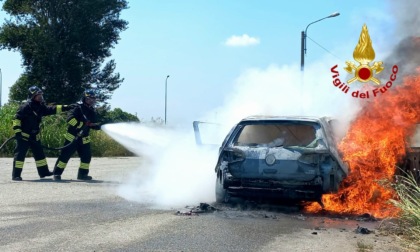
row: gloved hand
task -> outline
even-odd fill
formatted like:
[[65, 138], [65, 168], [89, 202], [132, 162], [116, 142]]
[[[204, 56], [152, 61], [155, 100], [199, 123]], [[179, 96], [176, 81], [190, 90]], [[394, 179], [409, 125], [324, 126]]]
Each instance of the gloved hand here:
[[75, 104], [71, 104], [69, 105], [63, 105], [62, 107], [62, 111], [68, 111], [73, 109], [77, 107], [79, 105]]
[[101, 129], [101, 124], [99, 123], [93, 123], [89, 121], [86, 122], [86, 126], [87, 126], [94, 129], [99, 130]]

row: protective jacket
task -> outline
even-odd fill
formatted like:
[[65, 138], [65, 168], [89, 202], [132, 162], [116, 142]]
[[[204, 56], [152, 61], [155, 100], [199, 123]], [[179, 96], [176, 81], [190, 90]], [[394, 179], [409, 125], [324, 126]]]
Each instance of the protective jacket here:
[[84, 104], [78, 104], [71, 112], [67, 120], [68, 126], [67, 132], [65, 138], [64, 146], [68, 146], [62, 150], [56, 162], [53, 173], [54, 173], [54, 180], [61, 180], [61, 176], [68, 163], [69, 160], [75, 151], [77, 151], [80, 157], [80, 163], [77, 178], [83, 180], [91, 180], [92, 176], [88, 176], [92, 153], [91, 155], [90, 137], [89, 134], [91, 129], [100, 130], [101, 126], [97, 122], [95, 109], [83, 103]]
[[76, 136], [79, 136], [83, 138], [89, 137], [90, 129], [100, 130], [100, 125], [96, 125], [97, 121], [95, 109], [84, 104], [78, 104], [71, 112], [67, 118], [68, 128], [67, 133], [65, 137], [69, 142], [73, 141]]
[[29, 100], [20, 106], [17, 112], [13, 121], [13, 129], [16, 134], [21, 134], [23, 138], [28, 138], [31, 136], [35, 136], [39, 134], [40, 130], [40, 125], [42, 117], [46, 116], [61, 113], [62, 111], [66, 111], [70, 108], [68, 106], [56, 105], [47, 106], [45, 103], [41, 103], [31, 100]]
[[14, 155], [12, 176], [12, 180], [22, 180], [21, 175], [26, 155], [30, 147], [34, 157], [39, 176], [42, 178], [53, 175], [48, 168], [47, 161], [40, 140], [40, 124], [42, 120], [42, 117], [58, 113], [69, 110], [72, 106], [62, 105], [56, 105], [48, 106], [44, 104], [46, 103], [29, 100], [20, 106], [13, 120], [13, 129], [15, 133], [16, 143], [16, 147], [14, 151]]

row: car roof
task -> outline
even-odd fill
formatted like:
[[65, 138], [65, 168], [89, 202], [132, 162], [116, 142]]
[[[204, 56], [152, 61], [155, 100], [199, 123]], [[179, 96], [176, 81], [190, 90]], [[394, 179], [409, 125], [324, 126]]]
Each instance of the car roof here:
[[322, 116], [276, 116], [258, 115], [254, 115], [245, 118], [241, 120], [241, 122], [252, 121], [279, 121], [286, 120], [284, 121], [291, 120], [299, 121], [312, 122], [318, 122], [321, 120], [327, 120], [327, 121], [331, 119], [330, 117]]

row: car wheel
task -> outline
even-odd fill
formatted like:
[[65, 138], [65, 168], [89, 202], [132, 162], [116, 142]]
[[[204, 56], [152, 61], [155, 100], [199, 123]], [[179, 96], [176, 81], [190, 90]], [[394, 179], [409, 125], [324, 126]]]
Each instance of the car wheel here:
[[219, 172], [216, 179], [215, 192], [216, 198], [216, 202], [219, 203], [225, 203], [229, 202], [229, 195], [227, 191], [223, 186], [223, 179], [222, 174], [223, 173]]

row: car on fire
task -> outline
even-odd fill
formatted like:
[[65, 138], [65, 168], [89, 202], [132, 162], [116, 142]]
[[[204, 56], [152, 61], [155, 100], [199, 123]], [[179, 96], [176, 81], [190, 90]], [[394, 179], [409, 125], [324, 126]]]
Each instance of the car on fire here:
[[322, 206], [321, 196], [325, 194], [337, 192], [341, 181], [348, 175], [349, 171], [347, 164], [343, 162], [337, 149], [333, 128], [334, 120], [328, 117], [288, 117], [255, 116], [245, 118], [235, 125], [227, 135], [219, 149], [218, 161], [215, 167], [216, 177], [215, 191], [216, 195], [216, 202], [229, 202], [231, 197], [288, 200], [318, 201]]

